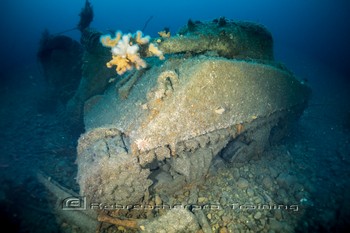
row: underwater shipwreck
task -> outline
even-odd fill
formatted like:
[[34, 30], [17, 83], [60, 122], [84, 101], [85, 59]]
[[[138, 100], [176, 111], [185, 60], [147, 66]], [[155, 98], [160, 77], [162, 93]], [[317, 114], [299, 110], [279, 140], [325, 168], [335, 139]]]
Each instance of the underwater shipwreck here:
[[[43, 174], [38, 175], [39, 179], [50, 191], [57, 201], [55, 205], [55, 213], [65, 232], [214, 232], [220, 228], [220, 232], [230, 232], [230, 225], [216, 226], [209, 223], [211, 216], [204, 214], [202, 207], [217, 207], [224, 204], [220, 202], [213, 203], [198, 196], [199, 188], [222, 167], [237, 163], [243, 164], [260, 155], [271, 145], [278, 142], [284, 137], [303, 112], [307, 105], [310, 89], [295, 77], [284, 65], [274, 60], [272, 35], [264, 26], [248, 22], [235, 21], [219, 18], [209, 22], [190, 21], [173, 36], [166, 30], [159, 33], [160, 37], [152, 39], [139, 31], [134, 34], [124, 34], [119, 31], [114, 34], [104, 34], [90, 28], [83, 28], [81, 40], [83, 47], [81, 79], [74, 93], [66, 103], [66, 118], [73, 124], [82, 120], [85, 132], [79, 137], [76, 162], [78, 171], [77, 176], [80, 192], [76, 193], [58, 184]], [[243, 183], [239, 186], [242, 190], [248, 188]]]

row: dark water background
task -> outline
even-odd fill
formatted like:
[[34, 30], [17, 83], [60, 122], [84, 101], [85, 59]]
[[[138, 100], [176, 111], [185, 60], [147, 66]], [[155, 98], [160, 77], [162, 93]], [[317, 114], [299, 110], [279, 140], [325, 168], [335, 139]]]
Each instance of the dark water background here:
[[[155, 0], [151, 1], [91, 1], [94, 8], [95, 18], [91, 26], [103, 31], [110, 29], [134, 32], [143, 27], [146, 20], [152, 15], [153, 18], [144, 32], [154, 37], [158, 31], [167, 26], [172, 32], [176, 32], [178, 28], [186, 24], [188, 19], [199, 20], [209, 20], [223, 16], [235, 20], [247, 20], [263, 24], [272, 32], [275, 43], [275, 53], [278, 60], [286, 61], [290, 50], [294, 51], [341, 72], [346, 72], [348, 59], [350, 35], [349, 15], [350, 3], [345, 0], [332, 1], [328, 0], [291, 1], [287, 0], [276, 1], [272, 0], [248, 0], [188, 1], [184, 0], [170, 1]], [[44, 28], [48, 29], [51, 33], [57, 33], [75, 27], [79, 19], [78, 13], [84, 4], [83, 0], [70, 1], [66, 0], [56, 1], [34, 0], [30, 1], [22, 0], [2, 0], [1, 5], [1, 55], [1, 72], [6, 68], [18, 67], [19, 64], [26, 66], [34, 64], [39, 39]], [[66, 34], [76, 39], [79, 39], [79, 31], [75, 31]]]
[[[349, 153], [346, 146], [349, 142], [350, 118], [350, 79], [349, 75], [350, 57], [350, 2], [345, 0], [310, 0], [306, 1], [298, 0], [291, 1], [283, 0], [238, 0], [194, 1], [188, 0], [164, 1], [132, 1], [92, 0], [95, 17], [91, 26], [101, 31], [118, 30], [125, 32], [133, 32], [144, 27], [147, 20], [152, 17], [143, 33], [156, 37], [158, 31], [168, 26], [173, 34], [190, 19], [195, 20], [211, 20], [222, 16], [234, 20], [247, 20], [265, 25], [273, 35], [275, 59], [284, 63], [299, 79], [306, 79], [313, 90], [313, 97], [306, 113], [307, 124], [303, 128], [305, 134], [300, 136], [296, 135], [292, 140], [307, 140], [312, 142], [320, 160], [325, 159], [321, 166], [331, 166], [332, 158], [339, 158], [339, 147], [343, 146], [341, 154], [348, 157], [336, 161], [344, 166], [339, 168], [340, 173], [323, 173], [329, 178], [323, 190], [323, 194], [343, 180], [343, 188], [349, 187], [349, 173], [348, 169]], [[74, 162], [75, 158], [76, 135], [66, 134], [55, 115], [44, 115], [36, 111], [37, 103], [45, 89], [45, 85], [36, 56], [41, 35], [44, 29], [48, 29], [53, 35], [75, 27], [79, 20], [79, 13], [84, 4], [85, 0], [62, 0], [58, 1], [36, 0], [2, 0], [0, 4], [0, 112], [0, 182], [0, 195], [1, 219], [10, 222], [13, 229], [24, 229], [17, 226], [25, 221], [27, 232], [38, 227], [28, 227], [28, 221], [21, 218], [32, 211], [37, 211], [41, 217], [50, 216], [50, 212], [44, 210], [39, 206], [27, 204], [39, 199], [45, 202], [45, 194], [40, 192], [34, 175], [38, 169], [52, 169], [62, 172], [62, 181], [74, 180], [75, 172]], [[78, 30], [73, 30], [63, 34], [79, 40], [80, 34]], [[349, 198], [344, 189], [339, 189], [345, 199]], [[26, 202], [26, 208], [20, 207]], [[313, 163], [319, 158], [312, 158]], [[50, 154], [47, 150], [56, 152]], [[62, 159], [61, 154], [67, 155]]]

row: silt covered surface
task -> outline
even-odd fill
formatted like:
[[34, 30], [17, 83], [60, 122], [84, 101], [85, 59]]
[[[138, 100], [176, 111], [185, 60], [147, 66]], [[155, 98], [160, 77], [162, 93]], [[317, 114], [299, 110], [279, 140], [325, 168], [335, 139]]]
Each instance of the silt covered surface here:
[[[288, 72], [271, 65], [239, 60], [230, 60], [223, 58], [199, 56], [190, 58], [172, 58], [157, 66], [153, 66], [138, 78], [126, 99], [119, 96], [115, 86], [111, 86], [97, 103], [85, 113], [85, 125], [87, 130], [99, 127], [113, 127], [117, 128], [130, 138], [131, 144], [138, 140], [146, 141], [146, 149], [150, 149], [165, 145], [174, 145], [178, 142], [186, 140], [203, 134], [234, 125], [252, 121], [261, 117], [266, 117], [276, 112], [288, 109], [296, 105], [306, 102], [308, 89], [301, 84]], [[175, 77], [158, 78], [169, 71], [176, 73]], [[165, 94], [160, 94], [166, 89]]]

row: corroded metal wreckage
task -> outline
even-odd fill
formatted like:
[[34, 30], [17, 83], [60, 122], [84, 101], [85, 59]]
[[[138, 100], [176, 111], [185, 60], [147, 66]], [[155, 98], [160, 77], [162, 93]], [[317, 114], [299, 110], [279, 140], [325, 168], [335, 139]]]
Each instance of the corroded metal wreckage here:
[[[310, 90], [296, 79], [286, 68], [273, 60], [272, 37], [264, 27], [250, 23], [228, 21], [222, 25], [216, 22], [200, 23], [191, 22], [181, 30], [179, 35], [165, 39], [159, 39], [158, 46], [166, 55], [164, 62], [149, 58], [147, 69], [131, 72], [118, 79], [115, 85], [109, 84], [105, 92], [86, 101], [84, 113], [84, 122], [86, 131], [79, 139], [77, 160], [78, 172], [77, 180], [80, 187], [80, 195], [86, 197], [88, 203], [113, 203], [119, 205], [135, 205], [146, 203], [152, 195], [171, 195], [185, 187], [197, 185], [204, 181], [214, 160], [221, 159], [227, 163], [244, 162], [259, 154], [268, 146], [279, 139], [288, 132], [289, 128], [302, 113], [307, 104]], [[152, 224], [135, 220], [132, 225], [125, 225], [152, 233]], [[97, 218], [101, 221], [124, 225], [105, 216]], [[187, 210], [180, 214], [188, 218], [196, 218]], [[196, 221], [190, 226], [194, 229], [200, 229]], [[166, 214], [159, 218], [167, 219]]]

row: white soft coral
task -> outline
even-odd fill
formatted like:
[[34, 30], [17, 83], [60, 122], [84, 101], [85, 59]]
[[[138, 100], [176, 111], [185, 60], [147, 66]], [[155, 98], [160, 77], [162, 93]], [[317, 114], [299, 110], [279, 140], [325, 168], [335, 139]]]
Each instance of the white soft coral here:
[[144, 68], [147, 66], [145, 61], [141, 58], [139, 52], [138, 54], [139, 48], [140, 47], [136, 44], [131, 44], [133, 43], [129, 40], [131, 39], [131, 34], [126, 34], [128, 35], [123, 35], [122, 37], [115, 46], [113, 46], [111, 50], [113, 59], [107, 63], [107, 67], [111, 67], [115, 64], [117, 66], [116, 70], [119, 75], [125, 74], [124, 73], [128, 70], [130, 70], [134, 68], [139, 69]]
[[130, 41], [131, 35], [129, 34], [125, 35], [123, 35], [121, 40], [117, 43], [117, 45], [112, 48], [112, 54], [116, 56], [120, 56], [124, 58], [126, 58], [128, 54], [133, 55], [137, 54], [139, 49], [139, 47], [137, 44], [131, 45]]

